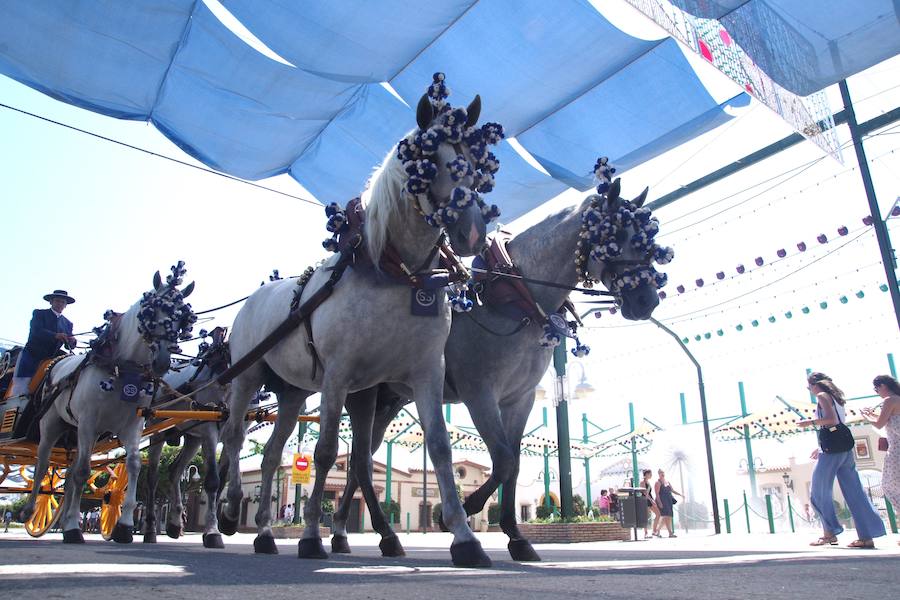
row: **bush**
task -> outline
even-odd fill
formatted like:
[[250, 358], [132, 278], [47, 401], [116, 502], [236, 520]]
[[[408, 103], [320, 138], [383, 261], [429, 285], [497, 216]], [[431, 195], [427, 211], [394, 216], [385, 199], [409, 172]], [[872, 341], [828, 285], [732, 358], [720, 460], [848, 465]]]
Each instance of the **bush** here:
[[489, 506], [488, 511], [488, 524], [498, 524], [500, 520], [501, 511], [501, 507], [498, 503], [494, 503]]
[[536, 519], [548, 519], [553, 515], [554, 509], [553, 505], [549, 506], [542, 504], [536, 507]]
[[380, 505], [388, 522], [400, 523], [401, 507], [398, 502], [392, 499], [389, 504], [386, 502], [381, 502]]
[[573, 498], [573, 508], [575, 516], [584, 516], [587, 514], [586, 509], [586, 504], [584, 498], [577, 494]]
[[334, 514], [334, 505], [331, 500], [326, 498], [322, 500], [321, 507], [322, 505], [322, 514]]
[[433, 506], [432, 513], [432, 523], [439, 523], [442, 517], [442, 503], [437, 503]]

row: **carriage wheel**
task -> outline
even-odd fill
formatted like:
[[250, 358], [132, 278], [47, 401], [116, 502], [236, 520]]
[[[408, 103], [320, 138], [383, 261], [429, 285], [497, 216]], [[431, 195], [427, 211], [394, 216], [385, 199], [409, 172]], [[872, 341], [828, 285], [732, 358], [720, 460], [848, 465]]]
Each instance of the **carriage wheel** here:
[[113, 531], [121, 516], [125, 493], [128, 482], [126, 464], [122, 461], [113, 468], [106, 467], [110, 477], [108, 483], [101, 489], [103, 496], [100, 517], [100, 531], [104, 540], [111, 540]]
[[[53, 468], [45, 477], [42, 483], [40, 492], [36, 501], [34, 511], [31, 517], [24, 523], [25, 529], [30, 536], [39, 537], [43, 535], [55, 525], [61, 514], [64, 496], [65, 470]], [[26, 481], [31, 485], [32, 481], [28, 481], [26, 476]]]

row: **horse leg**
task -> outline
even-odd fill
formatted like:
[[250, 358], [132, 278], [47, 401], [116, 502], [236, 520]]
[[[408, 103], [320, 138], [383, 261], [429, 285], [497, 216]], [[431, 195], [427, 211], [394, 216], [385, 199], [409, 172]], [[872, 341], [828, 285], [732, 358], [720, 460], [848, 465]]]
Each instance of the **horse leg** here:
[[195, 435], [184, 435], [183, 445], [176, 458], [170, 466], [168, 478], [170, 486], [169, 497], [170, 508], [166, 525], [166, 534], [171, 538], [176, 539], [182, 536], [184, 531], [185, 514], [181, 486], [183, 474], [196, 454], [200, 446], [200, 441]]
[[[339, 553], [350, 554], [351, 552], [347, 538], [346, 524], [355, 492], [358, 488], [355, 463], [351, 456], [350, 464], [348, 470], [346, 483], [339, 504], [333, 515], [331, 548], [333, 553]], [[354, 432], [352, 444], [355, 451], [357, 443], [357, 434]], [[351, 411], [351, 424], [353, 421], [353, 416]]]
[[162, 434], [158, 434], [151, 437], [148, 450], [147, 483], [147, 496], [146, 511], [144, 523], [144, 543], [156, 543], [156, 524], [157, 520], [156, 507], [156, 494], [158, 486], [160, 461], [165, 438]]
[[90, 475], [90, 460], [94, 444], [96, 440], [96, 433], [93, 425], [96, 421], [95, 415], [83, 415], [79, 422], [77, 433], [77, 452], [74, 460], [68, 469], [65, 485], [65, 495], [60, 520], [60, 526], [63, 531], [63, 543], [84, 543], [79, 523], [80, 509], [80, 504], [83, 488]]
[[265, 445], [261, 467], [261, 482], [260, 497], [267, 501], [261, 501], [256, 516], [258, 534], [254, 541], [254, 552], [264, 554], [278, 554], [271, 527], [271, 503], [267, 500], [272, 497], [273, 476], [276, 470], [281, 468], [282, 454], [286, 442], [296, 426], [298, 416], [310, 392], [293, 387], [287, 386], [278, 394], [278, 412], [271, 436]]
[[314, 462], [316, 470], [315, 482], [304, 509], [304, 517], [306, 524], [302, 538], [298, 544], [298, 558], [328, 558], [321, 540], [319, 523], [322, 513], [322, 502], [327, 474], [335, 461], [338, 448], [338, 430], [342, 411], [347, 395], [347, 388], [343, 380], [336, 377], [329, 377], [326, 371], [321, 397], [320, 414], [320, 435], [314, 453]]
[[506, 469], [506, 476], [503, 482], [503, 497], [501, 501], [500, 522], [501, 529], [509, 536], [508, 549], [513, 560], [520, 561], [541, 561], [540, 557], [536, 552], [529, 541], [521, 534], [516, 521], [516, 491], [520, 462], [520, 455], [521, 439], [530, 413], [533, 405], [534, 394], [533, 390], [529, 390], [515, 402], [500, 411], [506, 434], [506, 438], [510, 443], [512, 449], [510, 467]]
[[454, 535], [454, 540], [451, 546], [451, 554], [454, 565], [469, 567], [491, 567], [491, 560], [482, 548], [480, 543], [467, 524], [465, 512], [457, 495], [453, 473], [451, 449], [442, 410], [444, 375], [444, 368], [437, 368], [412, 386], [417, 409], [424, 431], [428, 453], [434, 466], [441, 497], [443, 519], [447, 527]]
[[242, 496], [239, 456], [246, 434], [245, 416], [253, 395], [263, 384], [263, 367], [257, 363], [235, 378], [228, 393], [229, 416], [223, 427], [221, 438], [223, 443], [222, 458], [228, 465], [228, 484], [225, 503], [221, 505], [221, 511], [218, 517], [220, 531], [227, 535], [232, 535], [237, 531]]
[[56, 415], [55, 410], [51, 408], [40, 423], [40, 438], [33, 475], [32, 491], [26, 503], [20, 513], [20, 519], [24, 522], [32, 517], [37, 499], [39, 497], [43, 482], [49, 468], [50, 456], [57, 441], [66, 429], [66, 423]]
[[137, 502], [137, 485], [141, 469], [141, 459], [139, 447], [143, 418], [131, 417], [129, 425], [118, 432], [119, 439], [126, 452], [125, 462], [129, 485], [125, 489], [121, 515], [112, 531], [112, 540], [118, 543], [129, 543], [133, 542], [134, 518], [134, 512]]
[[207, 498], [206, 522], [203, 535], [203, 544], [205, 548], [213, 548], [218, 549], [225, 548], [220, 531], [219, 533], [215, 507], [219, 486], [218, 466], [216, 459], [216, 449], [218, 442], [218, 427], [214, 424], [207, 424], [199, 431], [202, 442], [202, 450], [206, 475], [204, 479], [203, 488]]
[[491, 457], [492, 463], [491, 476], [474, 492], [467, 497], [463, 505], [467, 515], [479, 514], [501, 483], [505, 481], [513, 460], [512, 452], [508, 443], [501, 420], [496, 397], [489, 390], [474, 390], [470, 393], [465, 395], [467, 407], [477, 430], [482, 437]]

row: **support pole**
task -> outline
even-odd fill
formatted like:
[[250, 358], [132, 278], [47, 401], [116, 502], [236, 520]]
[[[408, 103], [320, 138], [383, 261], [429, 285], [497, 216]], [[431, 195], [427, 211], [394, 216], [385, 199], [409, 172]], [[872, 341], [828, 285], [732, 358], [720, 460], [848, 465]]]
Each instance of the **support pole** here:
[[650, 321], [674, 338], [679, 345], [694, 365], [697, 371], [698, 386], [701, 409], [701, 416], [705, 441], [705, 445], [713, 515], [713, 521], [716, 535], [721, 533], [721, 528], [714, 469], [711, 445], [711, 441], [704, 383], [700, 364], [682, 341], [680, 337], [666, 326], [651, 316]]
[[898, 528], [896, 516], [893, 506], [887, 498], [885, 498], [886, 509], [887, 509], [889, 523], [892, 533], [898, 533]]
[[549, 451], [547, 446], [545, 445], [543, 449], [544, 467], [544, 506], [551, 509], [552, 503], [550, 497], [550, 484], [549, 461]]
[[[292, 521], [295, 525], [300, 523], [302, 511], [300, 509], [302, 498], [302, 484], [295, 484], [294, 513]], [[307, 422], [300, 422], [298, 426], [298, 442], [297, 453], [302, 452], [302, 443], [306, 432], [307, 426]]]
[[[584, 460], [586, 495], [586, 509], [589, 515], [593, 507], [592, 500], [591, 486], [590, 465], [590, 458], [585, 456]], [[588, 421], [586, 413], [583, 413], [582, 417], [583, 435], [583, 443], [587, 444], [590, 439], [588, 433]]]
[[855, 113], [846, 80], [839, 81], [839, 87], [844, 105], [844, 110], [847, 115], [847, 123], [854, 146], [860, 173], [865, 191], [870, 213], [873, 223], [889, 290], [898, 326], [900, 329], [900, 290], [897, 279], [896, 270], [896, 260], [894, 256], [888, 231], [881, 214], [874, 188], [862, 139], [862, 134]]
[[749, 506], [747, 500], [747, 496], [746, 491], [743, 491], [744, 508], [747, 530], [747, 534], [751, 533], [750, 521], [749, 510]]
[[792, 533], [795, 533], [795, 525], [793, 515], [793, 510], [792, 505], [791, 498], [790, 494], [786, 492], [790, 528]]
[[896, 379], [897, 377], [897, 373], [892, 353], [888, 353], [887, 356], [888, 364], [891, 375]]
[[568, 402], [566, 397], [565, 380], [566, 349], [565, 336], [560, 343], [554, 350], [553, 357], [554, 366], [556, 371], [559, 400], [556, 410], [559, 471], [559, 480], [561, 508], [561, 515], [563, 519], [574, 518], [571, 468], [571, 449], [568, 418]]
[[682, 422], [683, 426], [687, 424], [687, 416], [686, 407], [685, 394], [680, 392], [680, 402]]
[[[638, 487], [639, 483], [639, 472], [636, 448], [636, 439], [634, 435], [632, 435], [631, 440], [632, 475], [632, 487]], [[633, 433], [636, 427], [633, 403], [629, 402], [629, 415], [630, 431]]]
[[[745, 444], [752, 497], [757, 498], [757, 487], [754, 458], [752, 451], [752, 444], [750, 436], [750, 430], [748, 425], [743, 425], [743, 435]], [[747, 412], [746, 401], [743, 383], [739, 381], [738, 383], [742, 417], [746, 418], [749, 413]]]
[[765, 498], [767, 514], [767, 518], [769, 527], [770, 534], [775, 534], [775, 527], [774, 520], [772, 503], [770, 494], [765, 494]]
[[729, 507], [728, 499], [724, 499], [724, 507], [725, 517], [726, 531], [729, 535], [732, 532], [731, 527], [731, 523]]
[[423, 534], [427, 533], [427, 531], [431, 517], [428, 510], [427, 479], [427, 460], [428, 456], [426, 444], [424, 440], [424, 428], [423, 430], [423, 469], [422, 492], [423, 501], [422, 502], [423, 509], [422, 530]]

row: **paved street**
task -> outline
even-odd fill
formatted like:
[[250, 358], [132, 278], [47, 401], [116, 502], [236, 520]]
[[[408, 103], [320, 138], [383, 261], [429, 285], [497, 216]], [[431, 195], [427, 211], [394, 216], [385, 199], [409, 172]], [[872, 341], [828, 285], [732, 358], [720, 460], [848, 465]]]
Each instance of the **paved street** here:
[[199, 534], [191, 534], [177, 541], [162, 537], [157, 545], [119, 546], [90, 534], [85, 545], [63, 546], [59, 533], [32, 540], [20, 530], [0, 535], [0, 586], [4, 598], [26, 599], [167, 598], [213, 598], [221, 600], [259, 598], [270, 600], [304, 597], [361, 599], [480, 598], [524, 600], [553, 597], [580, 598], [773, 598], [895, 598], [900, 584], [900, 548], [897, 534], [879, 539], [877, 550], [850, 550], [843, 546], [853, 540], [852, 531], [842, 536], [842, 546], [817, 548], [807, 546], [815, 534], [681, 535], [677, 539], [536, 546], [544, 562], [524, 564], [510, 561], [504, 535], [495, 533], [478, 534], [495, 565], [489, 570], [452, 569], [450, 562], [448, 533], [399, 534], [408, 555], [401, 559], [381, 558], [376, 534], [351, 534], [352, 555], [336, 555], [326, 561], [296, 559], [296, 540], [278, 540], [279, 556], [253, 555], [251, 535], [241, 534], [226, 539], [226, 550], [203, 550]]

